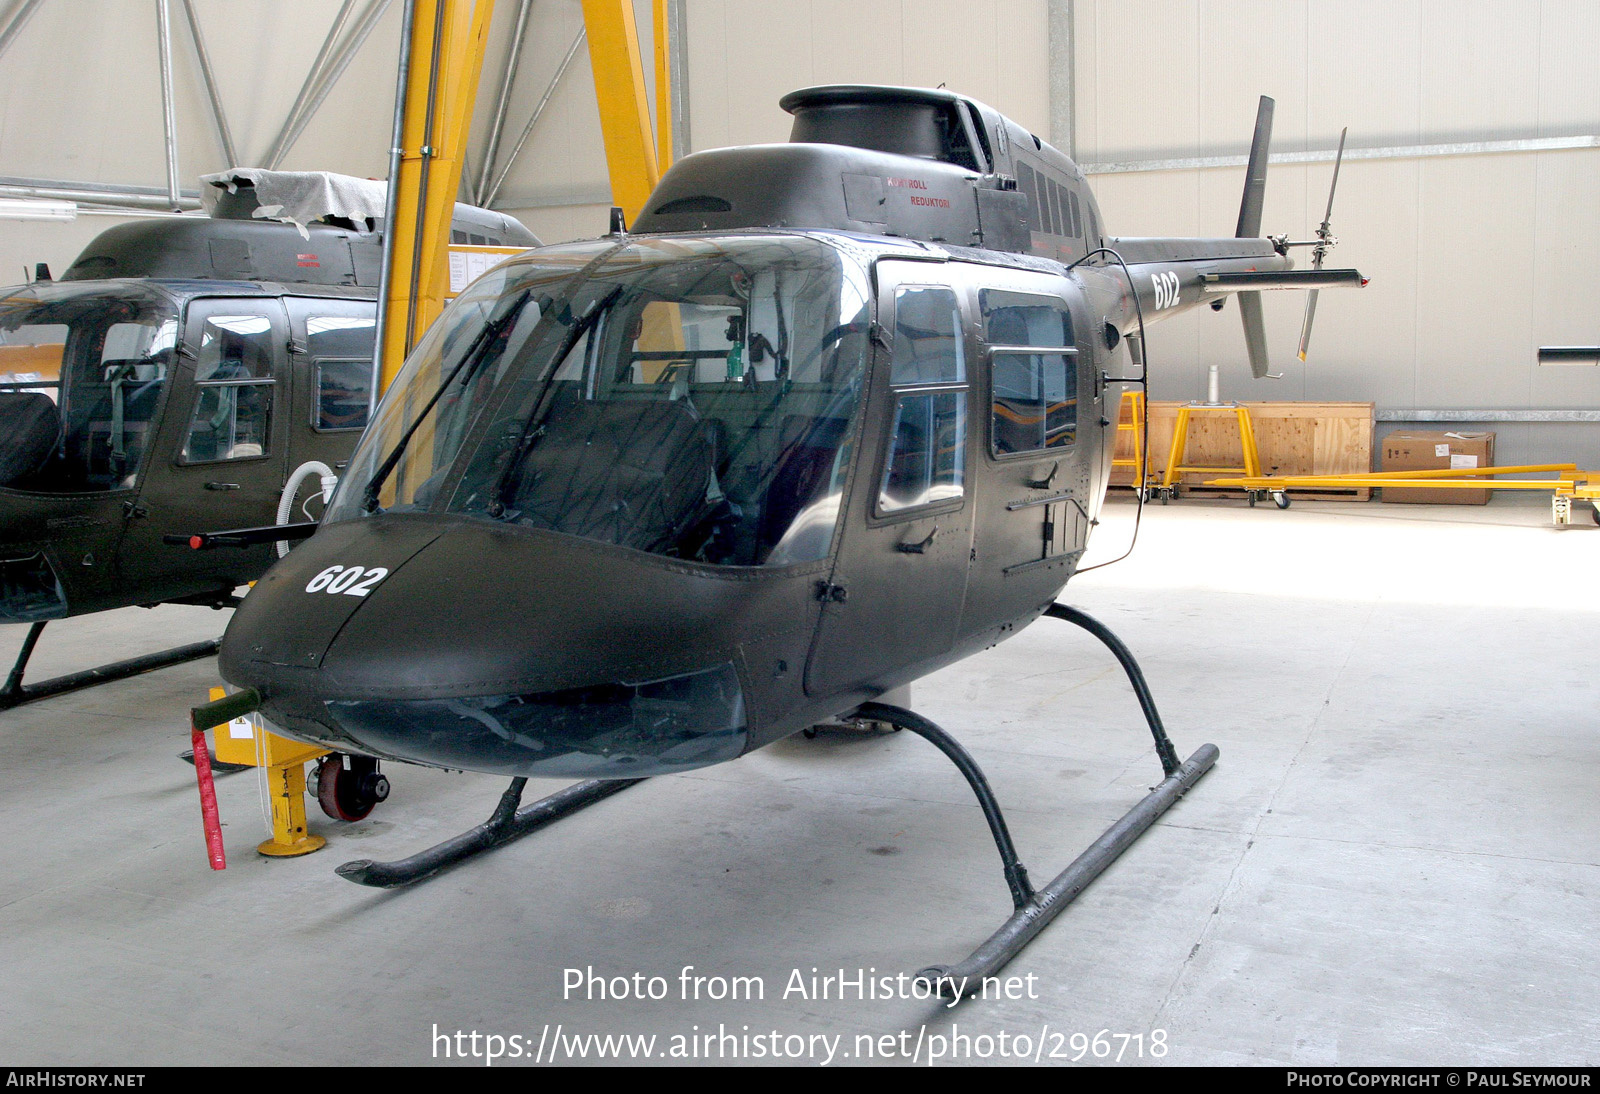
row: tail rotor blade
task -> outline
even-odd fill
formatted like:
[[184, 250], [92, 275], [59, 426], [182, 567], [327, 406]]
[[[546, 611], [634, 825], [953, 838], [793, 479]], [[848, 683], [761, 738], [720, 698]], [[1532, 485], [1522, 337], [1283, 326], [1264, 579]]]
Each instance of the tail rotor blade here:
[[1249, 291], [1237, 294], [1244, 330], [1247, 352], [1253, 376], [1257, 378], [1269, 377], [1270, 364], [1265, 331], [1260, 291]]
[[1305, 362], [1307, 358], [1307, 353], [1316, 310], [1319, 290], [1311, 289], [1308, 294], [1306, 311], [1304, 316], [1298, 351], [1299, 360]]
[[[1334, 241], [1331, 232], [1331, 214], [1348, 127], [1341, 131], [1324, 219], [1317, 231], [1318, 242], [1313, 251], [1312, 269], [1317, 270], [1322, 269], [1325, 258]], [[1297, 355], [1303, 363], [1306, 359], [1318, 300], [1318, 289], [1309, 291]]]
[[1345, 126], [1341, 131], [1341, 135], [1336, 155], [1335, 165], [1330, 186], [1330, 190], [1323, 225], [1328, 225], [1331, 220], [1331, 212], [1338, 180], [1339, 172], [1342, 161], [1342, 155], [1348, 130]]
[[1247, 175], [1236, 233], [1237, 238], [1259, 238], [1264, 200], [1264, 190], [1275, 101], [1267, 96], [1261, 96], [1247, 169]]

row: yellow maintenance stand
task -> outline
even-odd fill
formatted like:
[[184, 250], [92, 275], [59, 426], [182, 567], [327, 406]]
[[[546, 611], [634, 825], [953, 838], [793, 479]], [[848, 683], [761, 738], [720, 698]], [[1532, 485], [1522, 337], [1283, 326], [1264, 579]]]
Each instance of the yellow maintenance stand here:
[[[1207, 480], [1204, 485], [1242, 489], [1252, 492], [1273, 491], [1275, 497], [1289, 489], [1369, 488], [1400, 487], [1439, 489], [1551, 492], [1552, 498], [1552, 522], [1557, 525], [1569, 525], [1572, 520], [1572, 503], [1576, 500], [1587, 500], [1593, 505], [1592, 516], [1600, 524], [1600, 471], [1579, 470], [1574, 463], [1498, 466], [1462, 469], [1433, 469], [1316, 476], [1262, 476], [1258, 474], [1241, 477]], [[1542, 474], [1556, 477], [1533, 479], [1500, 479], [1495, 476]], [[1287, 508], [1287, 500], [1279, 506]]]
[[[214, 728], [214, 749], [219, 762], [266, 769], [273, 836], [256, 847], [260, 854], [275, 857], [291, 857], [311, 853], [323, 847], [327, 840], [307, 831], [305, 764], [330, 754], [328, 750], [290, 740], [267, 731], [257, 715], [246, 715]], [[212, 687], [209, 698], [214, 701], [226, 697], [225, 688]]]
[[[1157, 494], [1163, 504], [1177, 496], [1180, 476], [1184, 474], [1223, 474], [1238, 472], [1251, 479], [1261, 478], [1261, 471], [1257, 444], [1248, 408], [1240, 403], [1191, 403], [1178, 408], [1171, 446]], [[1240, 438], [1243, 467], [1209, 467], [1184, 465], [1191, 416], [1197, 414], [1231, 414], [1236, 417]], [[1275, 490], [1272, 496], [1280, 508], [1287, 508], [1287, 497], [1279, 490]], [[1258, 491], [1252, 490], [1249, 495], [1251, 505], [1255, 504]], [[1215, 484], [1209, 480], [1206, 485]]]
[[1111, 469], [1132, 468], [1134, 476], [1133, 488], [1141, 497], [1145, 496], [1149, 486], [1149, 469], [1145, 458], [1144, 445], [1147, 420], [1146, 397], [1142, 390], [1123, 392], [1120, 402], [1116, 431], [1119, 435], [1125, 432], [1131, 434], [1132, 452], [1131, 458], [1114, 457], [1111, 462]]

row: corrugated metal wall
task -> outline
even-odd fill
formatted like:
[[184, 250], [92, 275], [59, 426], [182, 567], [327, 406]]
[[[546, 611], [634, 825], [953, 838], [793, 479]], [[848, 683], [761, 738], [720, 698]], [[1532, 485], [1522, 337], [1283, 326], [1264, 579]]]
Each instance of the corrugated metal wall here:
[[[1564, 151], [1345, 162], [1335, 209], [1336, 265], [1355, 265], [1374, 279], [1366, 291], [1322, 293], [1309, 365], [1294, 357], [1303, 301], [1299, 294], [1267, 294], [1267, 318], [1278, 381], [1250, 380], [1235, 311], [1178, 318], [1151, 333], [1157, 397], [1203, 397], [1207, 366], [1220, 365], [1226, 397], [1371, 400], [1390, 413], [1422, 408], [1528, 409], [1600, 407], [1600, 369], [1539, 367], [1534, 356], [1538, 344], [1600, 343], [1600, 148]], [[1274, 151], [1330, 150], [1347, 124], [1351, 149], [1600, 134], [1600, 6], [1577, 0], [1075, 0], [1077, 156], [1084, 163], [1244, 153], [1259, 93], [1277, 99]], [[1110, 231], [1132, 235], [1231, 234], [1244, 173], [1238, 168], [1099, 175], [1092, 179]], [[1332, 167], [1277, 165], [1269, 173], [1263, 230], [1305, 239], [1321, 219]], [[1512, 460], [1570, 458], [1600, 466], [1600, 429], [1592, 425], [1501, 425], [1500, 458]]]

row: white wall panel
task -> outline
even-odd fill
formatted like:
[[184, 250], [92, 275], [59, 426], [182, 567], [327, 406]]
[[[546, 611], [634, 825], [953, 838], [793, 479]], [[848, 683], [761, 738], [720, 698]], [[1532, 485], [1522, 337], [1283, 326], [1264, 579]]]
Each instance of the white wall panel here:
[[[1292, 293], [1265, 294], [1270, 349], [1284, 379], [1271, 384], [1249, 380], [1236, 309], [1151, 333], [1156, 358], [1171, 374], [1156, 381], [1155, 393], [1189, 398], [1203, 390], [1206, 367], [1219, 364], [1227, 396], [1374, 400], [1387, 411], [1434, 407], [1519, 410], [1600, 407], [1600, 369], [1538, 367], [1534, 358], [1539, 343], [1600, 343], [1600, 150], [1345, 162], [1333, 223], [1341, 244], [1329, 261], [1360, 268], [1374, 279], [1366, 290], [1323, 292], [1308, 366], [1294, 359], [1304, 297]], [[1332, 149], [1341, 126], [1350, 125], [1350, 148], [1600, 133], [1600, 6], [1589, 0], [1166, 0], [1076, 0], [1079, 160], [1088, 162], [1242, 153], [1258, 96], [1264, 92], [1278, 99], [1274, 150]], [[1236, 214], [1242, 169], [1092, 176], [1110, 231], [1125, 234], [1229, 234]], [[1278, 165], [1269, 174], [1263, 230], [1306, 239], [1321, 218], [1330, 168]], [[1573, 426], [1502, 426], [1502, 456], [1548, 461], [1573, 450], [1600, 455], [1600, 440]], [[1204, 103], [1193, 123], [1188, 108]]]

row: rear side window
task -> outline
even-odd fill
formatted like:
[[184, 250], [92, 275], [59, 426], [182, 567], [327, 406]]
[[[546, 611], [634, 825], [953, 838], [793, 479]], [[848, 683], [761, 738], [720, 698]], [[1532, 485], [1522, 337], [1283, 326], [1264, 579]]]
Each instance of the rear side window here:
[[366, 424], [370, 406], [375, 320], [370, 317], [309, 315], [306, 320], [307, 350], [311, 358], [316, 379], [316, 394], [313, 410], [313, 428], [320, 432], [362, 429]]
[[1077, 425], [1076, 359], [1070, 314], [1061, 300], [1041, 295], [986, 289], [980, 291], [980, 306], [991, 351], [991, 451], [996, 457], [1067, 448], [1076, 442]]

